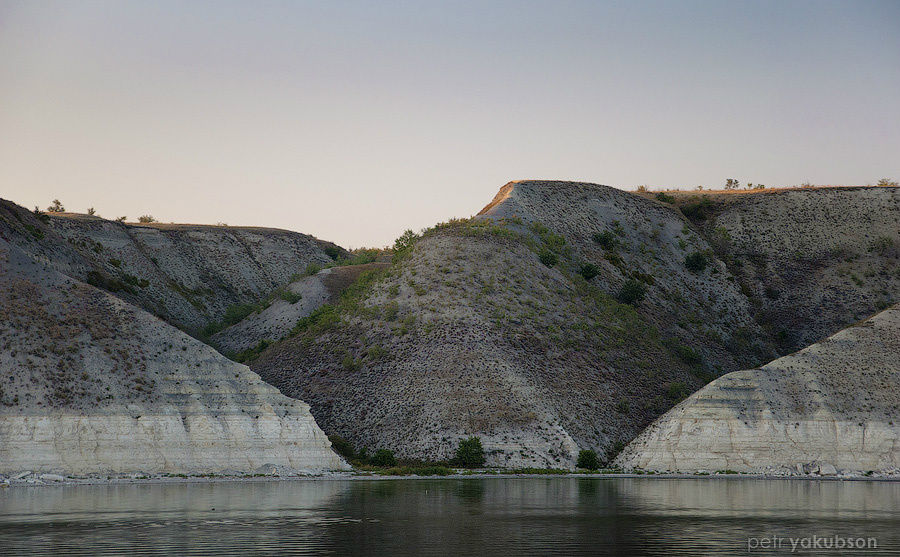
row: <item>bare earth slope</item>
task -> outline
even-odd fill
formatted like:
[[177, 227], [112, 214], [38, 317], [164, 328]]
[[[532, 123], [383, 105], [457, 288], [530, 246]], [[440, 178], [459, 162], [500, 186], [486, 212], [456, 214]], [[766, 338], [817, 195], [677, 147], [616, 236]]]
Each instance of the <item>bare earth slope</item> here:
[[894, 307], [798, 352], [776, 360], [760, 368], [730, 373], [709, 384], [660, 418], [628, 446], [616, 462], [623, 467], [662, 471], [733, 470], [743, 472], [785, 471], [831, 473], [843, 470], [854, 472], [878, 471], [897, 472], [900, 467], [900, 396], [896, 388], [900, 381], [900, 307]]
[[742, 287], [756, 308], [756, 318], [778, 339], [782, 351], [796, 350], [820, 340], [846, 326], [895, 303], [900, 289], [900, 187], [858, 187], [854, 188], [822, 188], [775, 191], [723, 193], [676, 193], [675, 201], [716, 249], [718, 255], [740, 279]]
[[324, 269], [311, 276], [305, 276], [284, 286], [297, 300], [276, 299], [265, 309], [251, 314], [237, 323], [217, 333], [210, 338], [210, 344], [226, 354], [242, 352], [257, 346], [262, 342], [271, 342], [280, 340], [289, 334], [299, 320], [307, 316], [324, 304], [336, 302], [341, 292], [354, 282], [362, 272], [386, 266], [385, 262], [333, 267]]
[[[400, 457], [448, 459], [461, 436], [480, 435], [488, 453], [488, 463], [501, 465], [571, 466], [580, 447], [604, 451], [635, 436], [643, 426], [715, 374], [771, 359], [775, 353], [752, 318], [749, 305], [722, 262], [714, 261], [703, 271], [691, 272], [683, 266], [686, 253], [711, 249], [675, 209], [628, 193], [598, 185], [554, 182], [521, 182], [508, 185], [479, 218], [439, 226], [427, 233], [386, 274], [368, 277], [332, 311], [322, 313], [299, 334], [267, 350], [251, 367], [287, 394], [307, 400], [325, 431], [347, 437], [354, 445], [395, 450]], [[613, 295], [629, 280], [645, 284], [646, 296], [635, 308], [617, 301]], [[578, 273], [584, 263], [595, 263], [599, 274], [587, 281]], [[604, 231], [615, 239], [607, 250], [592, 237]], [[550, 267], [539, 260], [543, 252], [552, 252], [558, 261]]]
[[164, 322], [110, 294], [53, 270], [47, 261], [47, 256], [68, 257], [67, 246], [49, 233], [41, 233], [41, 223], [30, 212], [8, 205], [0, 220], [0, 454], [0, 473], [13, 473], [25, 470], [74, 474], [114, 472], [193, 472], [254, 471], [266, 463], [301, 471], [320, 471], [346, 467], [335, 455], [303, 402], [286, 398], [243, 365], [237, 364]]
[[[309, 264], [324, 264], [332, 261], [326, 250], [335, 257], [346, 252], [336, 246], [304, 234], [274, 229], [243, 227], [154, 224], [127, 224], [84, 215], [68, 214], [49, 214], [47, 224], [35, 219], [30, 225], [46, 240], [28, 248], [59, 271], [107, 290], [187, 331], [197, 331], [207, 324], [221, 320], [229, 306], [258, 300], [289, 281], [292, 275], [302, 273]], [[5, 218], [7, 227], [18, 228], [18, 235], [10, 241], [17, 243], [34, 238], [14, 216], [23, 211], [10, 202], [0, 200], [0, 218]]]

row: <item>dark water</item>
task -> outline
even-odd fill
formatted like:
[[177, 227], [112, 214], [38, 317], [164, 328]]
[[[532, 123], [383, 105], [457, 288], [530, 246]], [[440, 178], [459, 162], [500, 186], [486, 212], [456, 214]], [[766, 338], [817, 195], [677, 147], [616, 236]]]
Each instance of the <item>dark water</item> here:
[[[0, 490], [0, 555], [287, 555], [731, 555], [791, 555], [791, 536], [800, 544], [805, 537], [875, 538], [878, 549], [845, 551], [798, 548], [793, 554], [900, 555], [900, 483], [721, 479], [670, 479], [494, 478], [484, 479], [312, 481], [16, 488]], [[780, 551], [764, 550], [761, 545], [774, 537], [782, 538]], [[760, 546], [748, 551], [755, 539]]]

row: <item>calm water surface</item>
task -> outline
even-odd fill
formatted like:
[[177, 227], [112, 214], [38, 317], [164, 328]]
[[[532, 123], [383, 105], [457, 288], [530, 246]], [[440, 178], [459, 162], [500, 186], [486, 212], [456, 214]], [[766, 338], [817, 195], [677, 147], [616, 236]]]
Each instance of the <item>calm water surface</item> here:
[[[300, 481], [231, 483], [13, 488], [0, 490], [0, 554], [9, 555], [364, 555], [713, 555], [792, 555], [789, 538], [846, 536], [877, 538], [876, 551], [797, 550], [794, 554], [900, 555], [900, 483], [730, 479], [584, 478], [493, 478], [487, 479]], [[782, 550], [748, 549], [750, 543], [775, 536], [784, 539]]]

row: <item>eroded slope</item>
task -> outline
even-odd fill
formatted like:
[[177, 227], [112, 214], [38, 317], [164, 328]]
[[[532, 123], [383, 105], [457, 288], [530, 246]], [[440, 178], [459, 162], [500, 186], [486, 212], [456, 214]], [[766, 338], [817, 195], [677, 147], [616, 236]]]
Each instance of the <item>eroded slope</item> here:
[[53, 270], [47, 260], [71, 256], [63, 245], [54, 245], [49, 234], [41, 235], [34, 216], [27, 212], [15, 219], [32, 237], [16, 237], [26, 250], [8, 241], [17, 234], [11, 227], [0, 227], [0, 459], [0, 474], [25, 470], [77, 474], [113, 472], [252, 472], [266, 463], [301, 471], [322, 471], [346, 466], [330, 451], [330, 444], [313, 419], [306, 404], [283, 396], [245, 366], [231, 362], [207, 346], [158, 319], [112, 295]]
[[730, 470], [748, 472], [831, 470], [856, 472], [881, 471], [896, 472], [900, 464], [900, 395], [896, 388], [900, 381], [900, 308], [895, 306], [861, 323], [851, 327], [807, 348], [758, 368], [730, 373], [703, 388], [659, 419], [630, 444], [616, 461], [621, 467], [663, 471]]
[[207, 324], [221, 320], [229, 306], [257, 301], [278, 287], [291, 281], [292, 275], [301, 273], [311, 264], [323, 265], [346, 252], [340, 248], [307, 235], [276, 229], [242, 227], [154, 224], [129, 224], [76, 214], [48, 214], [40, 218], [10, 202], [0, 200], [0, 228], [5, 229], [7, 240], [43, 260], [58, 271], [111, 292], [185, 330], [197, 333]]
[[[482, 437], [492, 465], [572, 466], [579, 448], [594, 448], [603, 453], [636, 435], [644, 425], [720, 371], [751, 365], [775, 354], [749, 313], [749, 304], [722, 263], [714, 260], [703, 270], [693, 272], [683, 267], [686, 254], [711, 249], [702, 237], [691, 231], [678, 210], [605, 186], [552, 182], [510, 183], [478, 219], [452, 222], [429, 231], [385, 274], [367, 277], [337, 305], [307, 321], [301, 333], [264, 352], [252, 368], [285, 393], [309, 401], [322, 428], [345, 437], [358, 447], [388, 448], [407, 458], [449, 459], [460, 437], [474, 434]], [[635, 307], [614, 298], [628, 281], [641, 283], [647, 294]], [[587, 262], [596, 265], [596, 275], [587, 280], [579, 272]], [[593, 237], [605, 233], [614, 240], [603, 244]], [[557, 260], [550, 266], [547, 253]]]

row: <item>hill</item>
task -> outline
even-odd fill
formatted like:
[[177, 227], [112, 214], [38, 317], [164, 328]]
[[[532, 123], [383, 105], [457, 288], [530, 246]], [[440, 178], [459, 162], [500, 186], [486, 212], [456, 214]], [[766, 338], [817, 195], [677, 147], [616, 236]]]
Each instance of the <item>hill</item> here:
[[75, 474], [119, 473], [250, 472], [269, 464], [306, 472], [344, 468], [304, 403], [285, 397], [244, 366], [228, 360], [209, 347], [124, 300], [57, 270], [66, 268], [81, 276], [89, 262], [34, 214], [7, 202], [0, 207], [0, 398], [0, 473], [30, 471]]
[[[508, 183], [476, 218], [447, 222], [403, 242], [390, 270], [368, 274], [336, 304], [324, 306], [297, 324], [293, 336], [263, 352], [252, 368], [283, 392], [307, 400], [322, 427], [360, 447], [393, 449], [403, 457], [441, 460], [451, 457], [459, 438], [480, 435], [493, 465], [571, 466], [580, 447], [612, 455], [663, 412], [716, 376], [764, 363], [810, 339], [817, 340], [857, 320], [863, 311], [891, 301], [896, 292], [895, 224], [900, 218], [895, 188], [877, 188], [816, 199], [818, 192], [783, 192], [741, 201], [711, 199], [694, 208], [692, 198], [661, 201], [594, 184], [542, 181]], [[844, 260], [820, 256], [837, 243], [878, 268], [879, 278], [849, 285]], [[779, 266], [797, 250], [815, 258], [813, 279], [798, 280], [799, 269]], [[839, 238], [870, 224], [880, 247], [872, 252], [866, 240], [823, 240], [830, 233]], [[746, 262], [764, 257], [767, 265], [758, 270]], [[800, 226], [785, 225], [791, 219], [802, 219]]]
[[782, 472], [834, 474], [839, 471], [862, 473], [873, 471], [895, 473], [900, 469], [900, 422], [895, 422], [900, 414], [900, 396], [895, 389], [900, 377], [900, 307], [895, 306], [807, 348], [758, 368], [730, 373], [711, 383], [667, 413], [635, 439], [618, 458], [617, 464], [625, 468], [684, 472], [730, 470], [745, 472]]
[[342, 248], [306, 235], [283, 230], [248, 227], [123, 223], [85, 215], [49, 213], [27, 224], [14, 217], [23, 211], [10, 202], [0, 200], [0, 216], [14, 233], [10, 238], [11, 242], [30, 251], [60, 272], [109, 291], [185, 330], [197, 334], [208, 324], [222, 320], [232, 307], [258, 301], [303, 272], [311, 264], [324, 265], [346, 254]]

